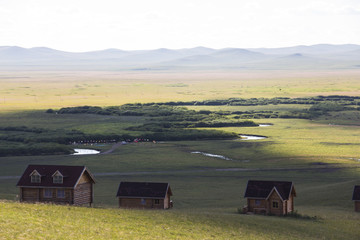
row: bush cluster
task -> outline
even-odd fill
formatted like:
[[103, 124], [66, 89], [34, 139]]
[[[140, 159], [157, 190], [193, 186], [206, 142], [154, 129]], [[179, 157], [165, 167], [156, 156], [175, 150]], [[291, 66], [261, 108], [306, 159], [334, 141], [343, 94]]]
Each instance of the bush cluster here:
[[[223, 100], [191, 101], [185, 102], [181, 101], [177, 102], [147, 103], [126, 104], [121, 106], [115, 106], [103, 108], [99, 107], [84, 106], [67, 108], [63, 108], [58, 111], [59, 115], [67, 113], [73, 114], [82, 113], [108, 115], [131, 116], [162, 117], [164, 121], [204, 121], [209, 122], [218, 119], [222, 116], [235, 115], [234, 119], [250, 119], [273, 118], [290, 118], [311, 119], [325, 114], [330, 111], [359, 110], [360, 108], [355, 106], [360, 106], [360, 97], [352, 96], [344, 96], [334, 95], [332, 96], [321, 96], [302, 98], [288, 98], [284, 97], [270, 98], [252, 98], [248, 99], [238, 98], [231, 98]], [[214, 111], [202, 110], [197, 112], [192, 110], [188, 110], [180, 106], [247, 106], [268, 105], [271, 104], [275, 105], [280, 104], [303, 104], [312, 105], [308, 110], [300, 110], [281, 113], [273, 111], [245, 111], [247, 112], [236, 111], [232, 112], [228, 111]], [[50, 108], [47, 112], [50, 113], [56, 112]]]
[[360, 105], [360, 96], [352, 96], [332, 95], [329, 96], [317, 96], [313, 97], [293, 98], [284, 97], [266, 98], [247, 98], [249, 99], [241, 98], [232, 98], [220, 100], [191, 101], [184, 102], [184, 101], [173, 102], [153, 103], [147, 103], [147, 105], [151, 105], [155, 104], [159, 105], [178, 106], [202, 106], [200, 105], [209, 106], [222, 106], [226, 105], [233, 106], [250, 106], [275, 104], [304, 104], [311, 105], [316, 104], [320, 102], [336, 102], [342, 105]]
[[31, 155], [44, 155], [65, 154], [69, 154], [73, 151], [71, 147], [69, 146], [64, 145], [55, 143], [34, 143], [32, 144], [23, 144], [25, 145], [19, 144], [1, 145], [0, 148], [0, 155], [1, 157], [6, 156], [11, 156], [18, 155], [16, 156]]

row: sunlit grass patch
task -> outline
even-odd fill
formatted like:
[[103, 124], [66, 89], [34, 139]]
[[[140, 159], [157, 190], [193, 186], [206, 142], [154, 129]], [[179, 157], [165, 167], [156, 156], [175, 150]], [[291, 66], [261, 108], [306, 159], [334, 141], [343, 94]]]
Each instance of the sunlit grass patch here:
[[[16, 110], [56, 108], [85, 105], [112, 106], [139, 102], [143, 103], [150, 102], [183, 101], [218, 99], [225, 99], [233, 97], [249, 98], [254, 97], [297, 97], [323, 95], [359, 95], [360, 90], [358, 72], [353, 71], [325, 72], [302, 72], [302, 73], [287, 71], [274, 72], [262, 71], [255, 72], [239, 71], [219, 72], [215, 71], [207, 72], [153, 72], [149, 73], [129, 72], [30, 72], [24, 73], [8, 72], [9, 78], [0, 79], [1, 86], [0, 93], [0, 112]], [[23, 85], [27, 88], [18, 88]]]

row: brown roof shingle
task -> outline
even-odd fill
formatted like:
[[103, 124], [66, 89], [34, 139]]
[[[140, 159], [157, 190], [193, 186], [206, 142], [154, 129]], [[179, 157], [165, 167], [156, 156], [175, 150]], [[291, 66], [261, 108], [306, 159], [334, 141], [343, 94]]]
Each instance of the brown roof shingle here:
[[117, 197], [138, 198], [156, 198], [161, 199], [165, 198], [167, 192], [169, 191], [170, 197], [172, 194], [170, 187], [168, 183], [143, 182], [121, 182], [118, 189], [117, 196]]
[[[17, 186], [22, 187], [59, 187], [74, 188], [77, 183], [83, 172], [87, 171], [89, 175], [93, 182], [95, 182], [91, 174], [85, 166], [77, 166], [55, 165], [28, 165], [24, 172], [18, 181]], [[32, 183], [30, 175], [35, 169], [41, 176], [41, 183]], [[63, 176], [63, 183], [53, 183], [53, 174], [58, 170]]]
[[282, 181], [267, 181], [249, 180], [247, 186], [245, 193], [245, 198], [257, 198], [266, 199], [274, 188], [277, 190], [283, 200], [288, 200], [292, 189], [293, 184], [292, 182]]

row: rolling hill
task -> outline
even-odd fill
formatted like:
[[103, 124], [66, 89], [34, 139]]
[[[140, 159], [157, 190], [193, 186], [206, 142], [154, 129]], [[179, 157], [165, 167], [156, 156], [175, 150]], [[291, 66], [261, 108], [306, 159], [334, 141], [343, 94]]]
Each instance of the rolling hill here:
[[0, 47], [0, 70], [172, 70], [176, 69], [185, 70], [200, 69], [198, 70], [229, 69], [263, 70], [270, 69], [278, 70], [295, 69], [357, 69], [360, 65], [360, 45], [349, 44], [345, 45], [336, 45], [320, 44], [309, 46], [299, 46], [284, 48], [276, 48], [268, 49], [264, 48], [252, 49], [231, 48], [219, 49], [214, 49], [202, 47], [175, 50], [163, 48], [152, 50], [147, 50], [125, 51], [117, 49], [109, 49], [98, 51], [76, 53], [74, 52], [66, 52], [44, 47], [28, 48], [23, 48], [16, 46], [4, 46]]

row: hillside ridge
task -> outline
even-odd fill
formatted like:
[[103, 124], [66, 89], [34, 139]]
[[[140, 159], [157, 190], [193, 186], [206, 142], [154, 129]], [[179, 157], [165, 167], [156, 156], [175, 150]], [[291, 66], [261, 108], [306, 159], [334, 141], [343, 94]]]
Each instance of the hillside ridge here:
[[[24, 48], [17, 46], [0, 46], [0, 70], [107, 70], [184, 70], [235, 69], [257, 70], [262, 69], [358, 69], [360, 61], [360, 45], [350, 44], [339, 45], [321, 44], [308, 46], [298, 46], [282, 48], [231, 48], [215, 49], [199, 46], [199, 47], [179, 49], [172, 49], [162, 48], [150, 50], [135, 50], [129, 51], [112, 48], [102, 50], [85, 52], [69, 52], [43, 47]], [[286, 57], [286, 61], [280, 61], [278, 60]]]

